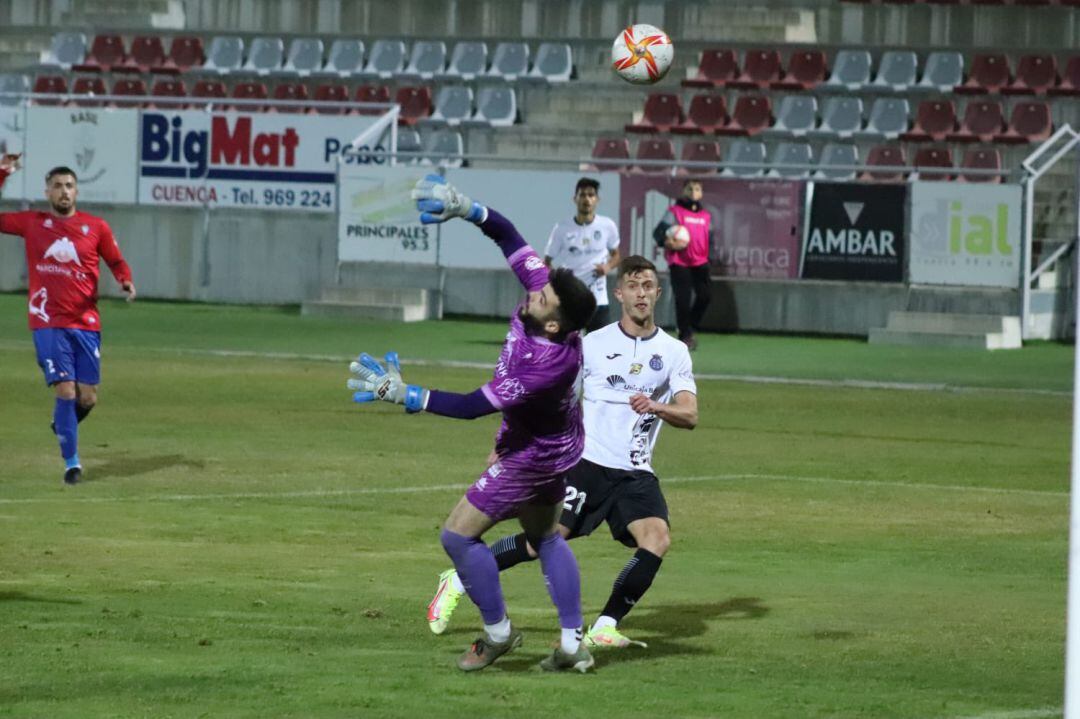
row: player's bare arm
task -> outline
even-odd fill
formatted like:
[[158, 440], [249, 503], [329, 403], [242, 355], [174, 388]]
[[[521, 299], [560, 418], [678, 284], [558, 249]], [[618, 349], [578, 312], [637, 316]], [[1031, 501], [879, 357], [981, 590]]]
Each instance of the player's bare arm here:
[[688, 391], [677, 392], [671, 403], [662, 403], [654, 401], [646, 395], [638, 393], [632, 396], [629, 402], [634, 411], [640, 414], [653, 414], [672, 426], [685, 429], [694, 429], [698, 421], [698, 408], [696, 395]]

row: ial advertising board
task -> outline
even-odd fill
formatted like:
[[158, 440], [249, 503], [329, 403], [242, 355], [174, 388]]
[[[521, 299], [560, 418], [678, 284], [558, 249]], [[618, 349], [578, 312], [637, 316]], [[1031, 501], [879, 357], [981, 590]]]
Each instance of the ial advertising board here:
[[810, 215], [806, 227], [801, 266], [803, 278], [837, 280], [902, 282], [904, 277], [905, 203], [907, 189], [905, 185], [842, 183], [812, 183], [809, 188]]

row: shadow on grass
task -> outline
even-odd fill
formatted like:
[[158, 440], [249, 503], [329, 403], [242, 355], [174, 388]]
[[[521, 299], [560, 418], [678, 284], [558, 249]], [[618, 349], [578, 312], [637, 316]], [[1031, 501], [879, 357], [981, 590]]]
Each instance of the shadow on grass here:
[[50, 598], [32, 595], [17, 591], [0, 591], [0, 602], [26, 602], [77, 605], [82, 604], [82, 601], [69, 599]]
[[202, 461], [189, 459], [183, 455], [173, 454], [156, 456], [136, 457], [127, 456], [111, 458], [98, 465], [89, 468], [87, 473], [90, 480], [98, 480], [106, 478], [119, 478], [136, 476], [167, 468], [185, 466], [191, 469], [202, 470], [206, 464]]

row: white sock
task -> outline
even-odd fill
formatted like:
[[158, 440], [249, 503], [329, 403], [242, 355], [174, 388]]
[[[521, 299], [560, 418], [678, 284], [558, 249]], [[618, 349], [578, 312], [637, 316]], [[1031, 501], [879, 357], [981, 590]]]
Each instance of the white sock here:
[[511, 630], [511, 624], [508, 617], [504, 616], [500, 622], [491, 625], [485, 624], [484, 627], [488, 638], [494, 643], [504, 643], [510, 638]]
[[450, 577], [449, 582], [451, 587], [457, 592], [463, 593], [465, 589], [457, 572], [454, 572]]
[[596, 621], [592, 627], [591, 631], [597, 631], [608, 626], [613, 627], [617, 627], [617, 620], [611, 617], [602, 614]]
[[571, 655], [575, 654], [579, 649], [583, 634], [582, 628], [561, 628], [560, 646], [563, 652]]

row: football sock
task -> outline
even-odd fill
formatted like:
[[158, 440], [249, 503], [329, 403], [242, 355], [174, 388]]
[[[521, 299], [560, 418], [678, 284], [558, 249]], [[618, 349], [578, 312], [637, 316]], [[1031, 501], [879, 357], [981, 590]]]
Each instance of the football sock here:
[[94, 406], [86, 407], [77, 404], [75, 409], [76, 419], [79, 424], [89, 415]]
[[578, 630], [582, 627], [583, 621], [581, 607], [580, 576], [575, 556], [564, 538], [556, 532], [542, 538], [537, 548], [546, 585], [559, 614], [560, 625], [563, 629]]
[[442, 545], [454, 564], [466, 593], [479, 609], [485, 625], [496, 625], [505, 619], [506, 614], [503, 596], [498, 576], [498, 568], [490, 549], [478, 538], [464, 536], [444, 529], [441, 534]]
[[464, 592], [465, 590], [463, 583], [462, 583], [459, 575], [455, 572], [449, 579], [450, 586], [457, 592]]
[[[75, 407], [77, 401], [73, 399], [62, 399], [58, 397], [55, 401], [54, 414], [54, 422], [62, 456], [68, 464], [68, 469], [72, 466], [78, 466], [78, 433]], [[75, 461], [74, 465], [70, 464], [71, 459]]]
[[647, 591], [660, 567], [662, 558], [644, 549], [638, 549], [616, 579], [609, 599], [602, 611], [602, 615], [614, 619], [616, 623], [626, 615]]
[[617, 622], [614, 618], [605, 615], [601, 615], [592, 626], [591, 630], [596, 631], [600, 630], [608, 626], [615, 627], [617, 626]]
[[509, 619], [505, 615], [501, 622], [493, 624], [485, 624], [484, 628], [488, 638], [494, 643], [504, 643], [510, 638], [511, 626]]
[[573, 655], [578, 651], [583, 635], [582, 627], [575, 628], [562, 628], [560, 638], [560, 648], [567, 654]]
[[500, 572], [523, 562], [534, 561], [537, 557], [532, 556], [528, 553], [526, 536], [523, 532], [518, 534], [505, 537], [490, 545], [491, 550], [495, 556]]

